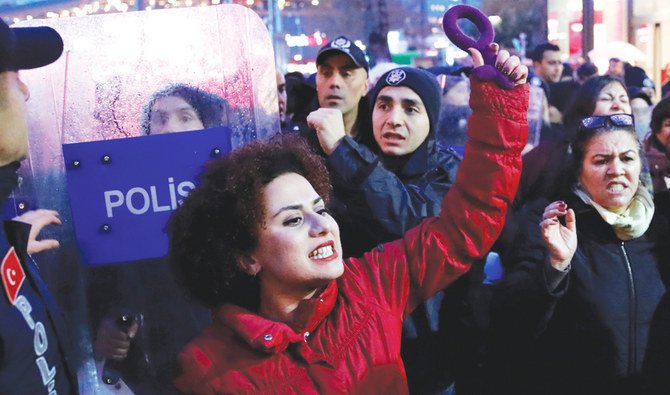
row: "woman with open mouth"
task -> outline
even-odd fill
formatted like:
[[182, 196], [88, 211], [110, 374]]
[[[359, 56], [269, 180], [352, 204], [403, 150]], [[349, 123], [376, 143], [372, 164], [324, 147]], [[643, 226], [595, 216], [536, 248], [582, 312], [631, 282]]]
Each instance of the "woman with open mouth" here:
[[[174, 383], [181, 392], [192, 394], [245, 393], [407, 393], [407, 381], [399, 350], [403, 320], [418, 304], [457, 279], [486, 254], [499, 233], [518, 182], [521, 164], [520, 155], [528, 134], [526, 117], [528, 101], [527, 70], [516, 57], [502, 50], [497, 55], [497, 68], [515, 83], [516, 87], [506, 91], [489, 81], [472, 80], [473, 108], [466, 154], [453, 187], [443, 200], [440, 218], [428, 218], [394, 242], [383, 244], [359, 258], [343, 259], [338, 225], [327, 210], [331, 187], [325, 165], [298, 136], [287, 135], [267, 142], [251, 143], [208, 165], [200, 184], [174, 213], [169, 225], [170, 257], [177, 276], [190, 293], [213, 310], [213, 323], [180, 353], [181, 372]], [[471, 48], [474, 65], [484, 66], [480, 52]]]
[[[517, 264], [501, 281], [492, 300], [492, 332], [496, 337], [493, 355], [496, 374], [505, 378], [505, 390], [495, 383], [499, 393], [588, 394], [652, 394], [643, 376], [643, 366], [650, 355], [659, 353], [650, 342], [652, 323], [658, 305], [666, 291], [662, 275], [670, 272], [670, 228], [666, 217], [657, 212], [651, 194], [640, 178], [643, 154], [636, 133], [632, 115], [621, 113], [583, 118], [574, 141], [562, 199], [553, 202], [543, 199], [531, 204], [526, 226], [517, 237], [513, 262]], [[656, 335], [667, 339], [667, 331]]]

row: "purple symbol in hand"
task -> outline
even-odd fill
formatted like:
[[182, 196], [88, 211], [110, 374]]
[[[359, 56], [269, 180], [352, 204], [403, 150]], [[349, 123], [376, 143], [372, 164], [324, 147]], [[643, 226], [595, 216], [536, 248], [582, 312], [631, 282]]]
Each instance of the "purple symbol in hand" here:
[[[474, 7], [466, 5], [456, 5], [447, 10], [443, 18], [443, 29], [448, 38], [458, 47], [466, 52], [468, 48], [474, 48], [480, 51], [483, 57], [484, 65], [473, 69], [473, 74], [481, 80], [487, 81], [492, 80], [496, 82], [501, 88], [508, 89], [513, 89], [516, 85], [508, 77], [495, 67], [496, 54], [489, 46], [493, 41], [495, 34], [492, 26], [487, 16], [478, 9]], [[480, 33], [480, 37], [476, 42], [474, 39], [462, 32], [457, 23], [458, 20], [463, 18], [470, 20], [477, 28]]]

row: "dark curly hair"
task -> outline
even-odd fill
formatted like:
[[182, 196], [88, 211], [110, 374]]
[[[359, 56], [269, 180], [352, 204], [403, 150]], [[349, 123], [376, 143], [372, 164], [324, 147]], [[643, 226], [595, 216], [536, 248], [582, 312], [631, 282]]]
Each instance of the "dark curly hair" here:
[[216, 307], [228, 302], [251, 309], [257, 309], [259, 302], [259, 286], [255, 278], [249, 275], [240, 268], [237, 262], [239, 256], [253, 251], [257, 247], [258, 233], [264, 214], [264, 187], [279, 176], [288, 173], [296, 173], [306, 178], [327, 204], [332, 189], [324, 160], [314, 153], [304, 138], [294, 134], [274, 136], [270, 141], [254, 141], [224, 157], [208, 163], [199, 178], [200, 183], [189, 195], [171, 217], [168, 227], [170, 261], [176, 277], [192, 295], [209, 307]]
[[142, 135], [149, 135], [151, 131], [151, 111], [155, 102], [159, 99], [167, 97], [180, 97], [190, 105], [196, 112], [200, 120], [206, 129], [224, 125], [226, 121], [227, 102], [223, 98], [217, 95], [187, 84], [181, 83], [173, 83], [153, 93], [144, 106], [140, 118], [140, 131]]

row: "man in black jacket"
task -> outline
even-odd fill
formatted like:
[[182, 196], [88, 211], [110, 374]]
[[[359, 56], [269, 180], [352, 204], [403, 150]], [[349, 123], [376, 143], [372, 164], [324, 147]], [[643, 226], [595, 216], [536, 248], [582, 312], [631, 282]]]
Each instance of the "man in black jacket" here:
[[383, 75], [370, 95], [371, 107], [370, 128], [359, 131], [359, 139], [347, 134], [341, 115], [313, 111], [307, 120], [323, 151], [333, 180], [334, 192], [334, 213], [341, 228], [351, 228], [350, 232], [341, 233], [352, 237], [342, 239], [345, 256], [357, 256], [381, 243], [399, 238], [405, 232], [419, 223], [423, 218], [439, 214], [440, 207], [439, 203], [453, 182], [460, 159], [454, 151], [442, 148], [437, 142], [436, 132], [441, 100], [441, 91], [436, 79], [432, 74], [416, 68], [406, 67], [392, 70]]
[[[78, 389], [75, 371], [68, 360], [69, 340], [63, 319], [34, 262], [28, 254], [29, 241], [34, 246], [35, 236], [44, 225], [50, 222], [58, 222], [55, 212], [43, 211], [48, 217], [46, 221], [36, 220], [34, 230], [26, 223], [15, 221], [5, 221], [3, 233], [0, 229], [0, 243], [2, 288], [0, 306], [0, 393], [4, 395], [17, 394], [77, 394]], [[62, 39], [56, 31], [48, 27], [20, 28], [10, 28], [5, 22], [0, 20], [0, 204], [4, 205], [5, 201], [17, 183], [18, 162], [27, 155], [27, 136], [28, 128], [26, 102], [29, 97], [28, 87], [19, 79], [18, 70], [41, 67], [51, 63], [60, 57], [63, 49]], [[32, 220], [41, 214], [32, 212]]]

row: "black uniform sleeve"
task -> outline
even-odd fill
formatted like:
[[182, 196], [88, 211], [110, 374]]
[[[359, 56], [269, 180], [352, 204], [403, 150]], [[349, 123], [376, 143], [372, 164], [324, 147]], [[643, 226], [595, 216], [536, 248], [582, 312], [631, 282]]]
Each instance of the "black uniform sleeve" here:
[[415, 226], [425, 217], [438, 215], [442, 199], [453, 183], [460, 160], [456, 154], [442, 153], [444, 159], [439, 167], [430, 170], [427, 174], [419, 175], [413, 180], [403, 180], [393, 172], [385, 168], [377, 156], [366, 147], [358, 143], [346, 136], [327, 160], [328, 165], [348, 184], [358, 188], [368, 210], [369, 219], [378, 222], [380, 226], [394, 238], [401, 237], [406, 231]]

